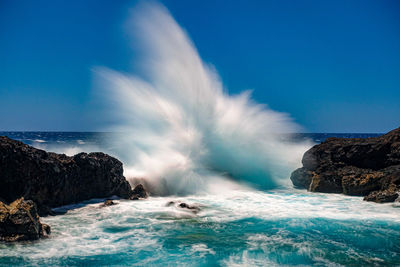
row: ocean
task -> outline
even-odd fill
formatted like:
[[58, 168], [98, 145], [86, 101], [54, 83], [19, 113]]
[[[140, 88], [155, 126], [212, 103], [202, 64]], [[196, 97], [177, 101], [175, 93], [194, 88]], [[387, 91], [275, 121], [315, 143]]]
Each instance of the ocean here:
[[[42, 221], [52, 226], [52, 237], [31, 242], [0, 243], [0, 266], [127, 266], [315, 266], [400, 266], [400, 207], [398, 203], [379, 204], [362, 201], [362, 197], [353, 197], [336, 194], [313, 193], [293, 188], [287, 176], [286, 181], [271, 189], [258, 189], [247, 186], [216, 192], [201, 192], [190, 194], [159, 196], [151, 196], [147, 199], [139, 201], [117, 200], [118, 205], [100, 208], [102, 198], [58, 208], [67, 212], [63, 215], [43, 217]], [[119, 153], [106, 140], [111, 133], [39, 132], [1, 132], [0, 134], [46, 150], [70, 154], [100, 150], [115, 155]], [[371, 137], [379, 134], [322, 134], [296, 134], [295, 140], [309, 139], [318, 144], [329, 137]], [[201, 210], [197, 214], [166, 203], [171, 201], [179, 201], [199, 206]]]

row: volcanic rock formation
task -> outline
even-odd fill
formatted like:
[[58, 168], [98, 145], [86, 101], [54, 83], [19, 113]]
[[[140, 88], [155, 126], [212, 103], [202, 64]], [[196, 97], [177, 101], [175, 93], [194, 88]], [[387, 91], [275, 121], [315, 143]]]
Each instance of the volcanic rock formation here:
[[14, 241], [31, 240], [35, 240], [50, 234], [50, 226], [41, 223], [38, 216], [35, 203], [33, 201], [20, 198], [8, 205], [0, 201], [0, 241]]
[[290, 178], [295, 186], [301, 188], [305, 188], [312, 192], [341, 193], [354, 196], [365, 196], [364, 200], [382, 203], [395, 201], [400, 196], [400, 127], [388, 133], [378, 137], [362, 139], [363, 138], [329, 138], [324, 142], [313, 147], [304, 154], [302, 159], [303, 167], [298, 169], [293, 172]]
[[103, 198], [115, 195], [125, 199], [145, 197], [144, 187], [132, 190], [130, 185], [123, 175], [123, 167], [121, 162], [115, 158], [101, 152], [91, 153], [80, 153], [71, 157], [65, 155], [48, 152], [35, 148], [18, 141], [13, 140], [7, 137], [0, 136], [0, 198], [6, 202], [10, 203], [22, 197], [28, 200], [32, 200], [37, 204], [39, 215], [46, 215], [51, 213], [51, 208], [79, 202], [93, 198]]

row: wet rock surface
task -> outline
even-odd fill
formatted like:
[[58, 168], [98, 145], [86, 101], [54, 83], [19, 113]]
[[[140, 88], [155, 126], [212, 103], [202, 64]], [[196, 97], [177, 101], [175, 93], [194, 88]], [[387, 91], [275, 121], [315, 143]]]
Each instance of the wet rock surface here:
[[168, 207], [174, 206], [180, 209], [184, 209], [192, 212], [196, 214], [201, 211], [201, 209], [199, 205], [192, 204], [188, 204], [184, 202], [176, 201], [170, 201], [165, 205]]
[[49, 226], [40, 222], [35, 203], [33, 201], [20, 198], [8, 205], [0, 201], [0, 241], [5, 241], [10, 242], [14, 241], [35, 240], [49, 235], [51, 230]]
[[41, 150], [1, 135], [0, 140], [0, 196], [6, 203], [10, 203], [22, 197], [26, 199], [33, 200], [37, 205], [39, 214], [44, 215], [51, 214], [51, 208], [75, 203], [94, 198], [106, 198], [114, 195], [122, 198], [129, 199], [137, 196], [141, 197], [147, 194], [143, 187], [132, 190], [130, 185], [123, 175], [123, 167], [121, 162], [115, 158], [101, 152], [91, 153], [80, 153], [74, 156], [70, 157], [63, 154], [58, 154]]
[[100, 206], [102, 207], [113, 206], [119, 204], [110, 199], [107, 200]]
[[147, 192], [142, 184], [137, 184], [132, 191], [131, 195], [129, 199], [133, 200], [137, 200], [149, 197]]
[[302, 161], [303, 167], [298, 169], [293, 172], [290, 178], [295, 186], [301, 188], [305, 188], [312, 192], [341, 193], [354, 196], [365, 196], [364, 200], [379, 202], [393, 202], [399, 197], [400, 187], [400, 128], [398, 128], [380, 137], [368, 138], [364, 139], [360, 138], [329, 138], [324, 142], [313, 147], [304, 154]]

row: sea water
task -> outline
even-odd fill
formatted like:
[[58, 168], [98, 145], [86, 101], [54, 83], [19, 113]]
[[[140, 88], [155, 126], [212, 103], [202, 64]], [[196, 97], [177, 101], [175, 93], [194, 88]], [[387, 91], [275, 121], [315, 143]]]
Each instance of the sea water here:
[[[279, 266], [303, 265], [324, 266], [391, 266], [400, 265], [400, 204], [396, 203], [381, 204], [366, 202], [360, 197], [351, 197], [338, 194], [324, 194], [295, 189], [289, 184], [270, 190], [258, 190], [246, 187], [208, 194], [204, 193], [182, 196], [152, 197], [139, 201], [115, 200], [116, 206], [100, 207], [102, 200], [98, 199], [59, 208], [66, 214], [40, 218], [43, 222], [52, 226], [51, 238], [30, 242], [0, 244], [0, 266], [16, 265], [99, 266], [105, 265], [160, 266]], [[108, 133], [7, 132], [0, 133], [40, 148], [58, 152], [90, 151], [101, 148]], [[296, 138], [311, 138], [317, 143], [331, 136], [346, 137], [368, 137], [377, 135], [359, 134], [299, 134]], [[170, 201], [183, 202], [200, 207], [200, 212], [196, 213], [173, 205], [166, 205]], [[103, 151], [112, 151], [112, 147], [104, 147]]]
[[[42, 149], [72, 155], [82, 151], [101, 151], [117, 157], [124, 163], [124, 176], [133, 184], [140, 180], [151, 193], [149, 199], [138, 201], [119, 200], [118, 205], [100, 208], [101, 199], [62, 208], [66, 214], [41, 219], [52, 226], [51, 238], [31, 242], [0, 245], [0, 265], [109, 265], [166, 266], [305, 265], [336, 266], [399, 265], [400, 211], [397, 204], [380, 204], [363, 202], [361, 197], [311, 193], [293, 188], [289, 179], [290, 172], [301, 166], [301, 156], [312, 144], [323, 141], [330, 134], [298, 135], [281, 134], [302, 131], [289, 114], [272, 110], [267, 104], [257, 103], [251, 96], [251, 89], [233, 94], [226, 88], [213, 65], [203, 61], [194, 44], [165, 7], [152, 1], [144, 1], [133, 9], [125, 27], [137, 56], [132, 71], [122, 72], [102, 66], [93, 66], [93, 94], [100, 103], [96, 108], [97, 119], [104, 120], [104, 129], [109, 133], [2, 133]], [[200, 207], [198, 214], [175, 205], [167, 205], [170, 201], [186, 203]], [[339, 137], [357, 137], [354, 135], [339, 135]]]

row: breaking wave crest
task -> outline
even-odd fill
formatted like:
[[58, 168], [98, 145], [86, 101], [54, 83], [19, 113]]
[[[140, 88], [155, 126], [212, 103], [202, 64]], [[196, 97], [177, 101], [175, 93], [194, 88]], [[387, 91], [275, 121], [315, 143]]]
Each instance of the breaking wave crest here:
[[113, 147], [125, 165], [125, 176], [133, 183], [139, 181], [144, 182], [153, 194], [165, 195], [172, 194], [188, 194], [221, 190], [245, 184], [263, 189], [270, 189], [288, 180], [289, 173], [300, 164], [301, 156], [310, 144], [290, 142], [284, 133], [297, 132], [298, 128], [287, 114], [274, 111], [264, 105], [253, 102], [249, 90], [237, 95], [229, 95], [223, 86], [215, 69], [202, 61], [195, 47], [188, 36], [163, 6], [149, 3], [138, 6], [132, 13], [132, 18], [128, 24], [136, 45], [140, 43], [142, 75], [121, 73], [107, 68], [96, 68], [95, 72], [100, 90], [108, 107], [109, 114], [114, 123], [109, 130], [120, 133], [112, 138]]

